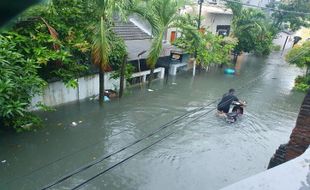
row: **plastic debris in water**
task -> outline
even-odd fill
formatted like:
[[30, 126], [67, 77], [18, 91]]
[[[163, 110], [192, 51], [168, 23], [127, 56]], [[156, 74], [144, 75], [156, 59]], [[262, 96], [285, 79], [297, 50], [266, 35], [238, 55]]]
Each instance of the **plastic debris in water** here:
[[110, 101], [110, 100], [108, 96], [104, 96], [104, 102]]
[[70, 123], [73, 125], [71, 126], [77, 126], [77, 123], [75, 122]]
[[177, 85], [177, 83], [172, 83], [172, 85]]
[[227, 74], [235, 74], [235, 69], [228, 68], [224, 70], [224, 73]]
[[2, 160], [1, 163], [6, 163], [7, 161], [6, 160]]
[[84, 121], [80, 121], [77, 123], [82, 123]]
[[155, 90], [149, 89], [148, 90], [149, 92], [153, 92]]

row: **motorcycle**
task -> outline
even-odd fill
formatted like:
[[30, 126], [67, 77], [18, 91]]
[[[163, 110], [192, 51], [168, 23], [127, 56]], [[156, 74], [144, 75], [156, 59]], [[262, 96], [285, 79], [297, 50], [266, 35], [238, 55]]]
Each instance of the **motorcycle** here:
[[246, 106], [246, 102], [241, 102], [233, 101], [231, 105], [232, 107], [230, 112], [228, 113], [218, 112], [218, 116], [225, 118], [226, 122], [229, 123], [233, 123], [237, 121], [237, 118], [241, 117], [243, 115], [245, 106]]
[[244, 111], [244, 107], [246, 106], [246, 102], [239, 102], [233, 101], [231, 105], [233, 106], [232, 109], [232, 111], [226, 114], [226, 122], [231, 123], [233, 123], [237, 121], [237, 118], [241, 117], [243, 115]]

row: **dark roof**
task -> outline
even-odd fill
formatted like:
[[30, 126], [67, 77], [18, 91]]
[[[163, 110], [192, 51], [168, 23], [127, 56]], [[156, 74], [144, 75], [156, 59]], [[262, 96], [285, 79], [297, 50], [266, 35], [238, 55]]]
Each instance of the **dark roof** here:
[[138, 27], [133, 23], [130, 21], [127, 22], [116, 22], [114, 27], [113, 28], [113, 29], [116, 33], [118, 35], [124, 39], [125, 41], [134, 40], [138, 40], [151, 39], [153, 38]]

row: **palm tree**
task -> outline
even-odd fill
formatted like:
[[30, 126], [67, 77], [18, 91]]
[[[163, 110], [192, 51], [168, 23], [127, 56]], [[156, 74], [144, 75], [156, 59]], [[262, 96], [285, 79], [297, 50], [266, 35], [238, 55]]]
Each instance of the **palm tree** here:
[[95, 0], [95, 4], [98, 8], [98, 14], [100, 18], [99, 26], [96, 32], [95, 38], [93, 43], [91, 56], [94, 64], [98, 65], [99, 69], [99, 101], [101, 105], [103, 103], [104, 91], [105, 90], [104, 83], [104, 77], [105, 71], [109, 66], [109, 55], [111, 51], [109, 37], [109, 33], [110, 35], [114, 16], [117, 14], [123, 19], [125, 19], [133, 4], [137, 2], [133, 0]]
[[152, 43], [147, 59], [147, 64], [151, 71], [148, 83], [149, 88], [153, 79], [155, 66], [157, 62], [162, 51], [162, 42], [164, 38], [165, 33], [167, 29], [173, 27], [177, 20], [179, 16], [178, 11], [183, 4], [180, 0], [150, 0], [146, 2], [148, 3], [138, 4], [133, 11], [138, 14], [144, 18], [148, 21], [152, 28], [152, 32], [153, 38]]

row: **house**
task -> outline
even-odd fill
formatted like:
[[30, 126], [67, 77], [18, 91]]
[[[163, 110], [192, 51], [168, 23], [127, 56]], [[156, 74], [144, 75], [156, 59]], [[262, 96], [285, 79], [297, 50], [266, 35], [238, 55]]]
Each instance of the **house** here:
[[[116, 22], [113, 29], [117, 35], [124, 39], [126, 46], [128, 54], [128, 60], [131, 64], [137, 68], [139, 67], [143, 71], [149, 69], [146, 64], [146, 59], [149, 53], [151, 47], [152, 41], [152, 37], [151, 26], [144, 19], [139, 16], [135, 15], [131, 15], [128, 21], [124, 23], [120, 22]], [[163, 67], [168, 70], [168, 65], [171, 61], [170, 56], [171, 51], [179, 50], [166, 41], [163, 41], [163, 48], [156, 66], [159, 67]], [[138, 66], [139, 62], [141, 64]]]
[[[202, 5], [201, 16], [201, 29], [202, 31], [206, 30], [219, 35], [227, 36], [230, 34], [231, 30], [231, 25], [233, 17], [233, 15], [232, 10], [227, 8], [223, 5], [216, 3], [217, 2], [212, 3], [208, 2], [210, 3], [205, 3]], [[186, 5], [181, 11], [180, 9], [180, 14], [189, 14], [198, 15], [199, 13], [199, 6], [200, 5], [197, 4], [193, 5]], [[181, 35], [178, 31], [177, 28], [172, 28], [167, 31], [166, 39], [170, 42], [173, 42], [177, 37]]]

